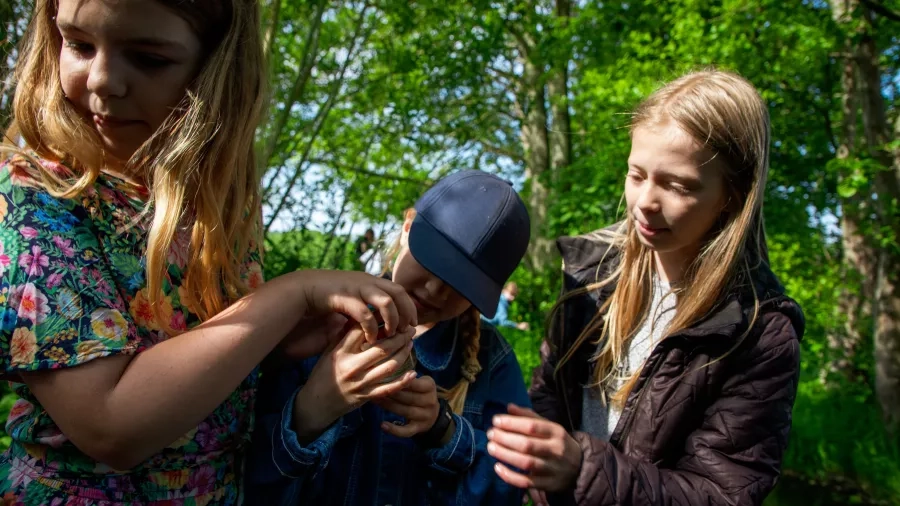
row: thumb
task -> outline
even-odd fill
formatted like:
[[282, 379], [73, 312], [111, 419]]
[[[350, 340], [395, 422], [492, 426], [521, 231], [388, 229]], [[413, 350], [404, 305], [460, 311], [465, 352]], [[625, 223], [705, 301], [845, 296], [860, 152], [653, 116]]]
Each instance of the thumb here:
[[348, 353], [353, 354], [360, 353], [362, 344], [365, 340], [365, 334], [361, 326], [352, 321], [348, 323], [349, 330], [346, 331], [343, 336], [337, 339], [333, 339], [329, 346], [332, 348], [338, 348]]

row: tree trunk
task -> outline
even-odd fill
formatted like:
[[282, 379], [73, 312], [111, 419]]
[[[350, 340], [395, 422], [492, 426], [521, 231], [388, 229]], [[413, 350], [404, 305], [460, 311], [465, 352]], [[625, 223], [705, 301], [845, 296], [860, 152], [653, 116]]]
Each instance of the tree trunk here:
[[[862, 332], [860, 315], [865, 316], [864, 305], [867, 298], [873, 327], [876, 394], [888, 429], [895, 431], [900, 427], [900, 256], [895, 249], [900, 234], [900, 221], [894, 208], [900, 196], [896, 166], [891, 170], [897, 156], [885, 150], [889, 137], [885, 100], [881, 93], [881, 71], [879, 67], [879, 54], [874, 35], [874, 13], [854, 0], [832, 0], [833, 17], [847, 32], [843, 86], [845, 111], [842, 145], [837, 155], [852, 161], [856, 136], [856, 101], [861, 107], [864, 144], [866, 158], [879, 162], [884, 168], [863, 174], [872, 184], [860, 189], [842, 202], [845, 259], [848, 270], [858, 273], [861, 287], [859, 301], [853, 301], [846, 312], [850, 334]], [[862, 170], [845, 163], [841, 178], [847, 177], [847, 169]], [[887, 239], [893, 244], [882, 246]]]
[[[862, 324], [869, 312], [868, 308], [873, 294], [869, 280], [873, 279], [873, 259], [860, 226], [869, 204], [866, 191], [859, 191], [852, 195], [841, 199], [841, 220], [843, 255], [842, 277], [844, 289], [837, 308], [837, 314], [845, 319], [841, 330], [836, 329], [827, 337], [833, 358], [825, 372], [855, 378], [857, 355], [863, 342]], [[845, 54], [841, 67], [842, 103], [842, 116], [841, 135], [837, 152], [837, 159], [849, 162], [854, 157], [856, 147], [858, 112], [857, 87], [857, 70], [851, 42], [848, 37], [845, 47]], [[844, 0], [833, 0], [835, 20], [842, 24], [849, 20]], [[848, 174], [843, 173], [838, 176], [842, 182], [848, 178]]]
[[520, 134], [520, 138], [525, 152], [525, 174], [529, 182], [530, 190], [528, 201], [531, 224], [531, 242], [528, 254], [528, 261], [532, 268], [540, 270], [550, 266], [552, 258], [552, 241], [550, 237], [547, 212], [549, 192], [547, 177], [549, 168], [549, 156], [546, 99], [542, 69], [530, 58], [530, 47], [520, 47], [520, 60], [523, 66], [522, 89], [524, 100], [523, 115], [524, 119]]
[[556, 0], [556, 15], [559, 22], [560, 33], [554, 38], [557, 46], [553, 60], [551, 77], [548, 82], [548, 93], [551, 106], [552, 126], [549, 133], [550, 149], [550, 165], [555, 177], [571, 164], [571, 126], [568, 95], [568, 67], [571, 57], [570, 44], [565, 31], [568, 25], [568, 19], [571, 14], [571, 5], [569, 0]]
[[[900, 422], [900, 385], [897, 380], [900, 376], [900, 329], [897, 324], [900, 320], [900, 278], [900, 263], [895, 249], [885, 251], [880, 266], [877, 291], [878, 309], [875, 334], [876, 380], [876, 391], [883, 410], [888, 428], [896, 433]], [[892, 157], [892, 171], [884, 173], [886, 177], [897, 177], [900, 172], [900, 144], [893, 149]], [[894, 127], [893, 137], [894, 141], [900, 140], [900, 115], [898, 115]], [[898, 236], [895, 228], [895, 238]]]
[[864, 133], [869, 156], [884, 166], [874, 174], [878, 197], [876, 203], [877, 221], [881, 231], [872, 238], [878, 241], [880, 235], [889, 234], [891, 245], [878, 247], [874, 296], [872, 313], [874, 317], [874, 348], [876, 371], [876, 393], [880, 403], [887, 428], [895, 433], [900, 427], [900, 255], [897, 251], [897, 242], [900, 237], [900, 224], [895, 207], [900, 200], [900, 187], [898, 183], [896, 167], [892, 167], [895, 156], [886, 149], [890, 136], [885, 100], [881, 92], [882, 73], [878, 63], [880, 54], [875, 42], [874, 29], [875, 14], [866, 7], [863, 13], [863, 32], [859, 40], [858, 62], [860, 75]]

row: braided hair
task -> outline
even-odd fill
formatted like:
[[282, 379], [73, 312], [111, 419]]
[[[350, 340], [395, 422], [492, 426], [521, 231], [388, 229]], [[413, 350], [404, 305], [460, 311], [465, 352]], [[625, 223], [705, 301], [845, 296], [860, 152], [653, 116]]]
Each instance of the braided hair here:
[[450, 390], [442, 390], [441, 396], [447, 400], [453, 412], [461, 416], [469, 386], [474, 382], [478, 374], [483, 370], [478, 360], [478, 356], [480, 349], [480, 314], [474, 306], [460, 315], [459, 325], [463, 346], [463, 361], [460, 372], [462, 377]]

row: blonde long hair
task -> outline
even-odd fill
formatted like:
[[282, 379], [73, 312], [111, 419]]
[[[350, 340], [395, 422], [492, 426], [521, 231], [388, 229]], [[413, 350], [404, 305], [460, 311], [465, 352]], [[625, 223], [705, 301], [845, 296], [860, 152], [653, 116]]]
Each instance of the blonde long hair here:
[[[439, 395], [446, 400], [454, 413], [462, 415], [469, 386], [477, 380], [477, 375], [482, 371], [482, 367], [478, 360], [480, 349], [480, 330], [481, 320], [479, 311], [473, 306], [458, 317], [458, 331], [463, 347], [462, 356], [463, 360], [460, 370], [461, 379], [450, 389], [439, 389]], [[393, 266], [402, 248], [402, 231], [385, 251], [386, 265]], [[408, 208], [404, 213], [402, 223], [411, 222], [416, 216], [415, 208]]]
[[[701, 321], [713, 312], [725, 295], [741, 288], [749, 288], [753, 293], [755, 309], [749, 329], [755, 321], [759, 303], [752, 281], [751, 271], [761, 263], [768, 262], [763, 216], [763, 199], [769, 163], [770, 121], [766, 105], [752, 84], [734, 73], [712, 70], [691, 73], [669, 83], [648, 97], [634, 112], [631, 128], [672, 122], [724, 161], [726, 188], [729, 203], [675, 290], [677, 294], [676, 313], [665, 332], [667, 336], [681, 331]], [[604, 393], [614, 383], [617, 366], [622, 363], [628, 344], [648, 316], [653, 287], [653, 252], [640, 243], [631, 219], [624, 221], [615, 229], [592, 233], [594, 239], [609, 245], [605, 257], [616, 251], [620, 257], [611, 272], [598, 273], [598, 280], [581, 292], [615, 288], [590, 323], [581, 333], [572, 347], [561, 357], [557, 370], [569, 360], [589, 336], [599, 336], [593, 381]], [[615, 405], [622, 406], [637, 380], [636, 372], [610, 398]], [[565, 298], [553, 309], [556, 314]]]
[[[151, 186], [150, 196], [154, 215], [149, 232], [146, 256], [149, 299], [157, 312], [168, 265], [167, 257], [180, 224], [191, 223], [190, 253], [183, 285], [190, 307], [205, 321], [249, 290], [241, 277], [241, 265], [254, 243], [258, 244], [260, 201], [254, 146], [254, 132], [262, 108], [265, 79], [260, 38], [258, 4], [253, 0], [156, 0], [185, 19], [197, 33], [205, 50], [205, 62], [176, 108], [149, 140], [127, 161], [126, 172], [143, 175]], [[7, 143], [24, 140], [27, 148], [43, 159], [62, 162], [75, 172], [75, 181], [66, 181], [37, 164], [35, 177], [53, 195], [70, 199], [94, 184], [104, 166], [105, 156], [99, 136], [65, 97], [59, 79], [59, 56], [62, 40], [54, 22], [58, 6], [54, 0], [38, 0], [23, 43], [15, 73], [16, 85], [13, 120], [7, 132]], [[33, 157], [9, 143], [2, 149]], [[161, 326], [169, 330], [169, 322], [160, 321]]]

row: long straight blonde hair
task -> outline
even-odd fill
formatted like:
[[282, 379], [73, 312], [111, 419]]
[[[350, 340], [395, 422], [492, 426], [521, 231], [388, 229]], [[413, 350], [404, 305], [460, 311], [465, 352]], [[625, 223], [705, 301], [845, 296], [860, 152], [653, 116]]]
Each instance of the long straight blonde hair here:
[[[631, 129], [672, 122], [724, 162], [726, 193], [729, 203], [710, 232], [698, 255], [690, 264], [683, 278], [674, 289], [677, 294], [676, 313], [666, 330], [666, 335], [672, 335], [694, 325], [710, 315], [727, 294], [742, 288], [750, 288], [754, 298], [754, 322], [758, 311], [758, 296], [753, 289], [752, 272], [759, 263], [768, 261], [763, 215], [763, 199], [769, 163], [770, 123], [767, 107], [752, 84], [734, 73], [712, 70], [691, 73], [669, 83], [648, 97], [634, 112]], [[606, 254], [618, 253], [618, 260], [611, 272], [598, 273], [598, 280], [584, 289], [590, 291], [614, 288], [588, 326], [582, 331], [572, 347], [561, 356], [557, 369], [568, 361], [589, 336], [599, 336], [593, 382], [605, 393], [616, 381], [616, 369], [623, 362], [627, 346], [649, 314], [653, 285], [653, 251], [640, 243], [632, 220], [626, 219], [615, 229], [592, 233], [597, 241], [608, 245]], [[620, 408], [635, 385], [638, 373], [634, 373], [609, 398]], [[564, 297], [554, 310], [566, 303]]]
[[[251, 0], [156, 0], [186, 20], [198, 34], [205, 51], [205, 60], [182, 100], [155, 134], [127, 161], [126, 172], [141, 175], [150, 185], [151, 208], [154, 214], [149, 232], [146, 257], [149, 298], [157, 316], [168, 266], [167, 257], [179, 227], [191, 226], [190, 252], [183, 286], [189, 307], [205, 321], [248, 290], [241, 276], [241, 264], [250, 250], [258, 244], [260, 201], [254, 146], [254, 134], [262, 106], [265, 80], [259, 28], [258, 2]], [[74, 171], [77, 179], [68, 182], [35, 163], [37, 181], [56, 197], [72, 198], [93, 184], [105, 166], [105, 154], [98, 135], [64, 95], [59, 78], [59, 56], [62, 40], [54, 21], [59, 6], [55, 0], [37, 0], [32, 18], [22, 44], [15, 74], [16, 86], [13, 117], [3, 151], [34, 153], [40, 158], [61, 162]], [[160, 327], [171, 331], [169, 321], [159, 321]], [[21, 141], [25, 143], [26, 152], [14, 145]]]

